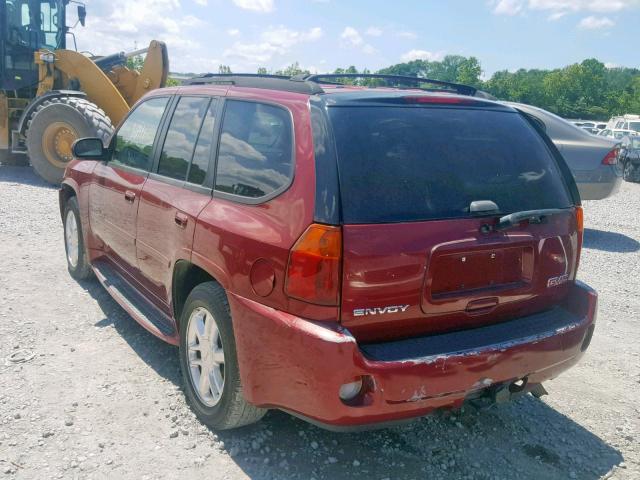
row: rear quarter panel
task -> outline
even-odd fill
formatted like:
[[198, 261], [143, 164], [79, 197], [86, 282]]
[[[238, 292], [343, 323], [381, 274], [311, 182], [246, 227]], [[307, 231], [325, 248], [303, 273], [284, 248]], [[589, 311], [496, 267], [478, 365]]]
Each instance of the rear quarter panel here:
[[[294, 178], [289, 188], [278, 196], [258, 205], [245, 204], [221, 198], [215, 196], [199, 216], [194, 235], [193, 262], [210, 273], [230, 292], [274, 308], [309, 318], [338, 320], [338, 307], [320, 307], [289, 299], [284, 292], [284, 284], [289, 252], [295, 242], [313, 220], [315, 192], [315, 172], [309, 101], [307, 96], [285, 92], [270, 92], [267, 99], [263, 91], [249, 88], [237, 89], [231, 88], [227, 98], [248, 99], [281, 105], [291, 112], [294, 124], [295, 158]], [[273, 282], [273, 290], [267, 296], [256, 293], [255, 283], [260, 282]]]

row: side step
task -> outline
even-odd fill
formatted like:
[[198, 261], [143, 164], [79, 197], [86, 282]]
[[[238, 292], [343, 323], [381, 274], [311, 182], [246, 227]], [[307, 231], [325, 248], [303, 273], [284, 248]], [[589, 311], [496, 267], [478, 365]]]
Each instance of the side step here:
[[175, 337], [177, 333], [175, 327], [173, 320], [152, 304], [136, 289], [111, 265], [105, 261], [96, 261], [93, 265], [93, 269], [97, 277], [101, 283], [116, 301], [140, 323], [144, 327], [152, 333], [161, 337]]

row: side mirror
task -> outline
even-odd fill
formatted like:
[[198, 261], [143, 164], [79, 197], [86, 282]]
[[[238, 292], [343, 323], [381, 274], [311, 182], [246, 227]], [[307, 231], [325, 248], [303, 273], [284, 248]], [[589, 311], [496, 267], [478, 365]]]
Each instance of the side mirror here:
[[75, 141], [72, 147], [73, 156], [80, 160], [97, 160], [101, 161], [108, 159], [108, 149], [105, 148], [101, 139], [97, 138], [83, 138]]
[[79, 21], [82, 26], [84, 27], [86, 22], [86, 17], [87, 13], [86, 10], [86, 6], [80, 4], [77, 8], [77, 12]]

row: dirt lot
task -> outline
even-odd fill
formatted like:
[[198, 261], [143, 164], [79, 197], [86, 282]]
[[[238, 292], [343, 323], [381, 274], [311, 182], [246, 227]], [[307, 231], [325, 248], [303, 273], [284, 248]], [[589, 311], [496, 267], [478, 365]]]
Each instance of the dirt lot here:
[[586, 242], [579, 276], [600, 292], [599, 320], [592, 346], [580, 365], [546, 385], [551, 395], [540, 401], [531, 397], [486, 411], [426, 418], [409, 425], [380, 431], [349, 434], [329, 433], [279, 412], [270, 412], [260, 424], [239, 431], [217, 433], [204, 428], [194, 418], [183, 399], [176, 349], [159, 341], [140, 327], [95, 283], [77, 284], [66, 272], [56, 190], [41, 183], [29, 169], [0, 167], [0, 438], [0, 478], [197, 478], [220, 479], [270, 478], [321, 479], [356, 478], [379, 479], [458, 478], [471, 479], [536, 478], [553, 479], [640, 478], [640, 224], [640, 184], [625, 184], [618, 195], [606, 201], [586, 203]]

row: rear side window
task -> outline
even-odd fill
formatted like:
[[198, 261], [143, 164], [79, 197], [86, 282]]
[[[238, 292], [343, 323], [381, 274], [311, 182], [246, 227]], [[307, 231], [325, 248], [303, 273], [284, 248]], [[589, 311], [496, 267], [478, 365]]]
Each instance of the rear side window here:
[[128, 116], [116, 134], [114, 152], [112, 158], [113, 163], [135, 168], [147, 170], [151, 167], [149, 161], [157, 131], [168, 101], [167, 97], [153, 98], [142, 103]]
[[290, 114], [285, 109], [270, 105], [252, 102], [227, 100], [221, 131], [215, 186], [217, 191], [251, 199], [258, 199], [276, 194], [289, 186], [293, 173], [293, 162], [292, 126]]
[[158, 174], [183, 181], [186, 179], [189, 166], [194, 153], [198, 136], [210, 102], [209, 98], [201, 97], [181, 97], [174, 112], [167, 132], [158, 166]]
[[566, 208], [572, 205], [567, 187], [555, 161], [541, 137], [519, 113], [457, 108], [365, 107], [334, 107], [329, 110], [336, 142], [343, 218], [346, 223], [398, 222], [468, 217], [470, 203], [477, 200], [490, 200], [496, 203], [502, 213], [545, 208]]

